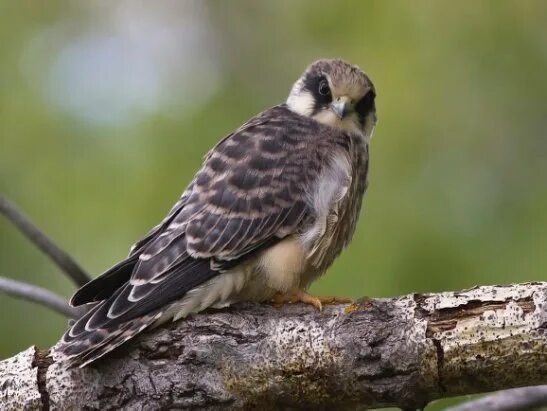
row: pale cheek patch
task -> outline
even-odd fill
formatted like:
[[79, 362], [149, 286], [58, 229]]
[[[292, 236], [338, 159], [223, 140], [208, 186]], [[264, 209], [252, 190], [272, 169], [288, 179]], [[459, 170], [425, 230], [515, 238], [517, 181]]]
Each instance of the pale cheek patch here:
[[299, 283], [300, 275], [303, 269], [305, 261], [305, 253], [301, 243], [297, 238], [292, 237], [284, 240], [278, 243], [263, 253], [260, 261], [260, 265], [266, 276], [268, 285], [270, 287], [281, 292], [286, 292], [296, 287]]
[[315, 104], [314, 99], [311, 93], [306, 91], [302, 91], [298, 93], [291, 93], [287, 101], [287, 106], [293, 111], [299, 114], [304, 116], [308, 116], [312, 114], [314, 105]]

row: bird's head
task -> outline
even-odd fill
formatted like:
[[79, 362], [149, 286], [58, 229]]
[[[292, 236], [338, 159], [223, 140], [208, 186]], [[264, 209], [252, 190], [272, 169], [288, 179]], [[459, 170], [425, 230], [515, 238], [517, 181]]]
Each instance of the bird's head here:
[[304, 116], [310, 117], [321, 123], [334, 127], [362, 134], [367, 140], [371, 137], [376, 121], [375, 96], [376, 96], [374, 86], [366, 74], [358, 67], [339, 59], [322, 59], [310, 65], [294, 85], [287, 100], [288, 107], [293, 111]]

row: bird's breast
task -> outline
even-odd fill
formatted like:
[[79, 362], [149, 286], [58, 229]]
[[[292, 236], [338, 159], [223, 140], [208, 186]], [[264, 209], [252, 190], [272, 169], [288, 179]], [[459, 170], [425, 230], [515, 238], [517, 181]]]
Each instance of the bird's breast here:
[[349, 243], [354, 232], [361, 205], [362, 197], [366, 187], [366, 175], [368, 160], [366, 149], [355, 144], [351, 146], [352, 151], [340, 150], [332, 152], [326, 165], [315, 182], [310, 186], [308, 198], [309, 218], [302, 230], [286, 237], [263, 251], [253, 263], [255, 275], [252, 284], [247, 285], [242, 294], [247, 299], [270, 299], [274, 292], [288, 292], [298, 289], [304, 289], [314, 280], [327, 270], [345, 246]]
[[309, 266], [308, 272], [310, 277], [322, 274], [333, 262], [340, 253], [344, 247], [348, 245], [354, 233], [366, 185], [368, 162], [367, 146], [360, 141], [353, 141], [349, 151], [342, 150], [334, 152], [330, 162], [325, 168], [317, 182], [310, 201], [314, 211], [314, 218], [313, 222], [302, 235], [307, 253], [306, 259]]

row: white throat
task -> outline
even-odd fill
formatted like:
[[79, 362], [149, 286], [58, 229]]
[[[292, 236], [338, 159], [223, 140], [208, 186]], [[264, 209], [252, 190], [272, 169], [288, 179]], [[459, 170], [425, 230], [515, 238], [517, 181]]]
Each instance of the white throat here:
[[312, 118], [322, 124], [335, 128], [343, 130], [350, 133], [362, 136], [367, 143], [370, 141], [374, 127], [374, 120], [368, 116], [366, 120], [366, 125], [364, 131], [360, 126], [355, 112], [340, 120], [331, 110], [325, 109], [313, 114], [314, 99], [311, 93], [306, 91], [295, 91], [296, 86], [289, 96], [286, 103], [290, 110], [300, 115]]

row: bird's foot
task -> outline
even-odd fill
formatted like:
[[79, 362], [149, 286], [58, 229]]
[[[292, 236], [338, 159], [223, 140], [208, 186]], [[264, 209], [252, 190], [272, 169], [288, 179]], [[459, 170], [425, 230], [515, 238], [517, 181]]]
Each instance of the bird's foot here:
[[311, 295], [304, 291], [299, 290], [295, 292], [285, 293], [278, 292], [273, 298], [272, 301], [275, 304], [296, 303], [300, 302], [312, 305], [320, 311], [322, 310], [323, 305], [349, 303], [353, 302], [351, 298], [328, 296], [315, 296]]

